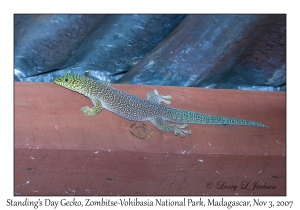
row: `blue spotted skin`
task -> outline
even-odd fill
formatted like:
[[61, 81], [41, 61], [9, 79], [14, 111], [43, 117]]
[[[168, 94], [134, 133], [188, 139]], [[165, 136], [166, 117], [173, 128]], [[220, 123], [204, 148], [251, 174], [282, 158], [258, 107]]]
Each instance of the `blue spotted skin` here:
[[[187, 127], [187, 123], [204, 124], [216, 124], [225, 125], [227, 124], [234, 125], [258, 126], [267, 128], [267, 126], [261, 123], [241, 119], [218, 116], [214, 116], [170, 107], [160, 104], [162, 101], [168, 104], [172, 103], [168, 100], [172, 96], [160, 96], [156, 90], [152, 93], [148, 93], [146, 100], [138, 97], [121, 91], [112, 87], [109, 82], [99, 82], [87, 77], [68, 73], [63, 76], [54, 79], [53, 82], [58, 85], [62, 86], [71, 90], [82, 94], [91, 99], [95, 107], [91, 108], [86, 106], [81, 108], [81, 111], [87, 116], [94, 115], [100, 112], [104, 108], [128, 120], [141, 121], [150, 121], [159, 129], [163, 131], [171, 131], [175, 133], [175, 135], [179, 134], [183, 137], [187, 134], [191, 134], [191, 131], [181, 129]], [[184, 125], [170, 124], [167, 121], [182, 123], [186, 123]]]

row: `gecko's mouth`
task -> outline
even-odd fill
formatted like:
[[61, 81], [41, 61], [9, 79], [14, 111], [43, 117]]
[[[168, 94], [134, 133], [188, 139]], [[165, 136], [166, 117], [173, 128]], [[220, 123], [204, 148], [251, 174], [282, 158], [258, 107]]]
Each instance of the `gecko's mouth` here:
[[60, 77], [55, 78], [53, 79], [53, 83], [57, 84], [58, 85], [63, 86], [63, 79]]
[[57, 85], [62, 86], [62, 84], [56, 77], [53, 81], [53, 83]]

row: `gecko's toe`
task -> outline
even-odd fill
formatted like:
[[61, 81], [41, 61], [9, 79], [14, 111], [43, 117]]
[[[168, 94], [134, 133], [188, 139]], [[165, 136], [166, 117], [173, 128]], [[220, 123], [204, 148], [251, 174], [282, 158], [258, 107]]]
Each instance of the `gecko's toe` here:
[[184, 124], [180, 126], [178, 127], [180, 128], [184, 128], [188, 127], [188, 124]]
[[192, 135], [192, 131], [191, 130], [187, 130], [186, 133], [190, 135], [191, 133]]

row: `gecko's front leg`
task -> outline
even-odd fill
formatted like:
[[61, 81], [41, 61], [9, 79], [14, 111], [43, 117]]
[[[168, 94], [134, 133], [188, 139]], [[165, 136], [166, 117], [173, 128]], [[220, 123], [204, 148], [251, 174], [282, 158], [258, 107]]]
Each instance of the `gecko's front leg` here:
[[97, 114], [103, 109], [102, 106], [101, 102], [98, 100], [92, 100], [92, 101], [94, 105], [94, 106], [95, 107], [91, 108], [87, 106], [81, 108], [80, 111], [82, 111], [86, 117], [87, 116], [95, 115]]

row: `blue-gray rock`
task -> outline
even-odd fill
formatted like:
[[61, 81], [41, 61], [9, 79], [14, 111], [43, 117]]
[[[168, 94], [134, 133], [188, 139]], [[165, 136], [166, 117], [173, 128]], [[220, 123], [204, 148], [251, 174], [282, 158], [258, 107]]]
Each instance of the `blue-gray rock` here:
[[211, 88], [227, 88], [250, 89], [273, 90], [280, 90], [281, 86], [285, 87], [286, 59], [286, 15], [188, 15], [181, 23], [172, 34], [164, 40], [138, 64], [119, 79], [116, 83], [144, 84], [155, 85], [184, 86], [191, 86]]
[[93, 30], [98, 27], [105, 16], [103, 15], [15, 15], [14, 58], [14, 64], [15, 74], [21, 81], [23, 77], [37, 76], [53, 70], [61, 69], [67, 60], [69, 59], [79, 46]]
[[[19, 22], [16, 24], [15, 57], [15, 73], [20, 81], [51, 81], [55, 77], [69, 71], [73, 73], [83, 74], [88, 69], [90, 73], [90, 76], [96, 78], [113, 82], [119, 78], [127, 71], [138, 62], [158, 44], [175, 29], [178, 24], [182, 21], [185, 15], [107, 15], [104, 17], [101, 15], [72, 15], [68, 16], [60, 15], [46, 16], [46, 18], [42, 16], [28, 17], [30, 23], [24, 22]], [[25, 33], [20, 33], [20, 27], [26, 30]], [[43, 19], [42, 24], [38, 20]], [[32, 29], [26, 26], [30, 25]]]

